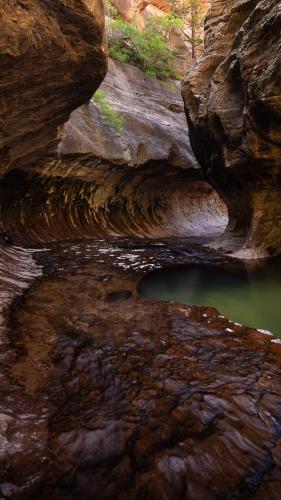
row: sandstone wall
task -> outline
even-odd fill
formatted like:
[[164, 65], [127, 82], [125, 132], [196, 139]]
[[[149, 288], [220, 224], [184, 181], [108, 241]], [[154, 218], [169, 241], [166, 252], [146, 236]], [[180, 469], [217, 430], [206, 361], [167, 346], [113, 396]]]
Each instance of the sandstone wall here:
[[281, 7], [279, 0], [213, 0], [206, 22], [205, 53], [202, 59], [187, 75], [182, 87], [190, 133], [191, 142], [198, 160], [206, 172], [210, 180], [227, 203], [230, 217], [228, 229], [223, 241], [218, 244], [229, 249], [235, 249], [238, 255], [248, 257], [281, 254], [281, 206], [280, 202], [281, 186], [281, 118], [280, 49]]
[[124, 120], [123, 132], [119, 133], [103, 117], [94, 101], [81, 107], [73, 112], [70, 119], [65, 126], [63, 140], [59, 147], [60, 154], [89, 153], [110, 161], [126, 164], [130, 166], [139, 165], [151, 160], [168, 160], [170, 164], [183, 167], [198, 167], [188, 137], [188, 131], [180, 89], [179, 82], [175, 81], [164, 82], [148, 77], [138, 68], [109, 59], [109, 68], [108, 73], [101, 87], [112, 107]]
[[169, 3], [165, 0], [112, 0], [112, 2], [117, 8], [119, 12], [122, 16], [127, 22], [133, 22], [141, 26], [143, 25], [145, 16], [146, 15], [145, 11], [147, 8], [154, 7], [156, 8], [158, 13], [167, 13], [171, 11], [171, 7]]
[[203, 180], [198, 170], [176, 168], [163, 161], [151, 161], [137, 168], [130, 168], [126, 164], [117, 165], [89, 155], [70, 155], [59, 161], [55, 160], [38, 162], [28, 168], [10, 171], [0, 182], [0, 226], [8, 227], [16, 243], [47, 241], [79, 236], [97, 236], [101, 237], [122, 236], [142, 238], [147, 237], [154, 238], [187, 236], [204, 237], [222, 232], [227, 222], [225, 206], [211, 186]]
[[55, 149], [58, 143], [58, 128], [68, 119], [70, 112], [91, 97], [105, 75], [107, 58], [103, 40], [104, 17], [101, 0], [8, 0], [1, 3], [0, 32], [0, 61], [1, 83], [0, 128], [0, 174], [12, 167], [26, 164], [43, 156]]

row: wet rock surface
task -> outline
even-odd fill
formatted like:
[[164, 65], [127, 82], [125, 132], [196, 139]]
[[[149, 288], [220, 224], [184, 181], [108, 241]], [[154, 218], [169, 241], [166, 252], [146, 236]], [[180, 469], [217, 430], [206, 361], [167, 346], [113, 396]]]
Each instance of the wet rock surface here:
[[[167, 265], [199, 262], [220, 264], [226, 257], [195, 245], [209, 229], [223, 228], [225, 209], [208, 184], [195, 174], [170, 165], [180, 153], [167, 134], [170, 151], [163, 153], [167, 159], [132, 170], [89, 155], [62, 159], [45, 157], [57, 144], [58, 127], [66, 121], [71, 110], [89, 99], [104, 76], [106, 61], [103, 45], [103, 14], [99, 3], [94, 0], [18, 0], [3, 3], [3, 29], [0, 36], [0, 62], [4, 77], [3, 133], [0, 138], [1, 172], [17, 167], [1, 180], [1, 227], [10, 231], [14, 243], [10, 248], [0, 244], [1, 289], [0, 325], [0, 499], [145, 499], [280, 498], [280, 438], [281, 434], [280, 381], [281, 348], [279, 339], [230, 322], [213, 309], [154, 301], [142, 298], [137, 293], [138, 282], [145, 272]], [[245, 20], [255, 2], [232, 2], [228, 25], [230, 31], [236, 5], [240, 28], [242, 10]], [[140, 140], [125, 164], [141, 162], [147, 153]], [[144, 240], [144, 236], [180, 236], [183, 229], [195, 239]], [[252, 178], [250, 201], [255, 209], [256, 177]], [[268, 20], [272, 12], [264, 2], [260, 2], [260, 11]], [[213, 1], [219, 20], [226, 2]], [[139, 237], [143, 240], [109, 239], [120, 234]], [[224, 47], [223, 61], [233, 40], [231, 35]], [[271, 141], [271, 124], [264, 133], [266, 143]], [[249, 21], [250, 42], [257, 39]], [[37, 244], [36, 248], [20, 248], [17, 244]], [[251, 148], [245, 143], [246, 157]], [[66, 239], [81, 235], [84, 239]]]
[[119, 132], [104, 118], [94, 101], [84, 105], [73, 112], [64, 129], [63, 139], [59, 147], [60, 154], [90, 153], [103, 159], [131, 166], [144, 164], [152, 160], [166, 160], [172, 165], [187, 168], [198, 166], [188, 139], [188, 131], [182, 98], [180, 92], [180, 82], [171, 80], [164, 82], [147, 76], [139, 69], [133, 66], [115, 61], [110, 58], [107, 76], [101, 86], [101, 90], [105, 93], [107, 101], [111, 104], [113, 110], [117, 111], [124, 121], [123, 130]]
[[105, 75], [107, 58], [103, 38], [104, 19], [102, 3], [98, 0], [9, 0], [1, 3], [0, 36], [1, 100], [0, 123], [0, 175], [11, 167], [27, 164], [55, 150], [59, 141], [59, 127], [68, 120], [71, 111], [90, 99]]
[[[82, 498], [88, 499], [187, 498], [280, 498], [280, 465], [279, 454], [281, 429], [280, 386], [281, 348], [276, 338], [231, 323], [213, 309], [186, 306], [174, 303], [159, 303], [139, 297], [136, 290], [137, 283], [144, 272], [165, 265], [205, 261], [219, 264], [227, 258], [195, 246], [187, 248], [187, 240], [143, 242], [116, 239], [110, 240], [86, 239], [47, 244], [47, 249], [35, 254], [37, 265], [44, 265], [43, 275], [14, 307], [6, 333], [12, 354], [3, 365], [10, 385], [2, 387], [2, 414], [1, 439], [7, 443], [5, 457], [1, 462], [1, 491], [3, 498], [50, 498], [59, 499]], [[30, 440], [25, 442], [25, 428]]]
[[[0, 249], [0, 270], [1, 274], [0, 287], [0, 379], [1, 385], [0, 396], [0, 498], [11, 498], [18, 490], [17, 486], [5, 481], [5, 472], [16, 463], [12, 457], [16, 457], [17, 464], [22, 461], [18, 472], [24, 467], [27, 480], [26, 485], [30, 486], [36, 476], [35, 466], [36, 459], [40, 459], [46, 440], [47, 435], [42, 425], [42, 420], [37, 420], [37, 414], [44, 412], [43, 405], [39, 407], [35, 400], [31, 402], [29, 397], [23, 393], [21, 386], [14, 383], [10, 375], [9, 367], [15, 359], [15, 352], [10, 338], [7, 334], [7, 326], [11, 304], [18, 300], [31, 284], [33, 280], [41, 275], [41, 267], [37, 265], [32, 257], [34, 253], [31, 249], [5, 247], [2, 243]], [[29, 455], [33, 458], [32, 471], [30, 467]]]
[[199, 162], [206, 172], [210, 180], [224, 199], [228, 207], [230, 218], [229, 227], [223, 239], [218, 245], [235, 250], [237, 255], [244, 257], [259, 257], [280, 254], [281, 245], [280, 182], [281, 133], [280, 124], [281, 103], [280, 88], [280, 38], [281, 14], [279, 1], [251, 0], [213, 0], [205, 26], [205, 52], [203, 57], [187, 76], [183, 84], [183, 93], [189, 126], [191, 143]]

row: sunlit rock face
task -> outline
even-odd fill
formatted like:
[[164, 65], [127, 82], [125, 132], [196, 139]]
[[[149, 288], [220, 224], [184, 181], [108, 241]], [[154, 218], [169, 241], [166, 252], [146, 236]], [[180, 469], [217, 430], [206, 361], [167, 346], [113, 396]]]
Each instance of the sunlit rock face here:
[[213, 0], [206, 22], [205, 52], [203, 57], [187, 76], [182, 87], [190, 133], [190, 139], [197, 158], [212, 182], [224, 199], [228, 207], [230, 219], [227, 231], [219, 245], [236, 251], [236, 254], [245, 257], [281, 254], [281, 208], [280, 199], [281, 191], [280, 174], [281, 139], [280, 46], [281, 12], [279, 0], [224, 0]]
[[113, 0], [113, 4], [117, 7], [118, 11], [127, 22], [133, 22], [141, 27], [144, 23], [144, 20], [146, 15], [146, 11], [152, 9], [153, 15], [160, 15], [171, 11], [171, 5], [165, 0]]
[[178, 81], [163, 82], [146, 76], [142, 71], [135, 67], [109, 59], [109, 66], [107, 75], [101, 87], [112, 107], [124, 120], [123, 130], [119, 134], [104, 118], [94, 102], [85, 105], [74, 111], [64, 128], [63, 139], [58, 150], [61, 154], [90, 153], [107, 160], [126, 164], [131, 166], [143, 164], [150, 160], [168, 160], [170, 164], [186, 168], [198, 166], [188, 139], [188, 131], [182, 98], [180, 92], [180, 85]]
[[103, 41], [104, 16], [101, 0], [47, 0], [41, 1], [31, 0], [1, 2], [0, 35], [1, 106], [0, 111], [0, 174], [11, 167], [22, 165], [41, 157], [55, 148], [59, 140], [58, 128], [68, 119], [70, 112], [91, 97], [105, 75], [106, 69], [106, 54]]

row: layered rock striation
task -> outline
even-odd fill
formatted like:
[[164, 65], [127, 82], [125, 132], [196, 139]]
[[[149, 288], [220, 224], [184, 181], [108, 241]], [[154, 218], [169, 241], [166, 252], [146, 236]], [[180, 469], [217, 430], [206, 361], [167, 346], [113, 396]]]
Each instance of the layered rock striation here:
[[[142, 117], [134, 99], [138, 123], [135, 134], [129, 136], [132, 147], [131, 156], [116, 155], [117, 145], [110, 146], [110, 134], [98, 154], [96, 140], [89, 140], [97, 110], [87, 125], [85, 118], [91, 107], [79, 111], [80, 125], [88, 137], [75, 142], [75, 125], [67, 132], [59, 154], [47, 156], [57, 144], [57, 130], [74, 107], [89, 99], [105, 73], [106, 57], [103, 50], [101, 10], [96, 0], [17, 0], [3, 5], [4, 32], [6, 55], [0, 57], [4, 67], [2, 121], [2, 172], [13, 167], [0, 181], [0, 226], [10, 228], [14, 244], [39, 245], [31, 250], [0, 245], [1, 294], [0, 315], [0, 499], [98, 499], [102, 500], [251, 498], [267, 500], [280, 499], [280, 437], [281, 433], [280, 384], [281, 347], [278, 338], [228, 321], [213, 309], [147, 300], [138, 296], [138, 282], [144, 272], [166, 265], [207, 262], [217, 265], [231, 260], [198, 246], [186, 250], [186, 241], [121, 240], [120, 235], [157, 237], [207, 233], [226, 221], [225, 208], [219, 197], [196, 169], [187, 168], [195, 163], [181, 152], [179, 136], [173, 143], [171, 133], [165, 136], [166, 143], [154, 144], [164, 129], [156, 93], [145, 104]], [[165, 109], [182, 116], [175, 102], [157, 87]], [[147, 134], [158, 129], [146, 148], [142, 147], [142, 125]], [[193, 128], [192, 136], [198, 158], [202, 157]], [[126, 86], [118, 90], [125, 110]], [[22, 83], [22, 99], [14, 99], [18, 85]], [[154, 116], [146, 130], [144, 116]], [[130, 118], [127, 133], [137, 123]], [[77, 236], [92, 236], [96, 238], [70, 239]], [[217, 185], [216, 176], [211, 174], [212, 182]], [[145, 100], [139, 90], [138, 99]], [[227, 169], [219, 163], [221, 172]]]
[[148, 237], [152, 238], [180, 236], [211, 237], [214, 233], [218, 235], [222, 233], [227, 222], [226, 207], [212, 187], [205, 181], [197, 170], [176, 168], [162, 161], [151, 161], [138, 168], [132, 168], [125, 165], [117, 165], [90, 155], [77, 155], [58, 160], [43, 161], [24, 169], [14, 170], [5, 176], [0, 184], [0, 225], [8, 228], [17, 243], [26, 241], [33, 242], [54, 240], [77, 236], [128, 236], [140, 238]]
[[[47, 240], [80, 235], [104, 235], [145, 237], [200, 236], [214, 232], [220, 234], [226, 223], [225, 207], [214, 191], [193, 168], [198, 166], [187, 137], [188, 132], [178, 81], [161, 82], [148, 77], [137, 68], [109, 60], [109, 73], [101, 87], [111, 108], [123, 118], [123, 130], [118, 132], [108, 121], [95, 101], [90, 99], [103, 76], [106, 66], [106, 56], [103, 45], [103, 31], [102, 9], [96, 1], [58, 5], [37, 5], [20, 3], [15, 12], [16, 17], [24, 8], [26, 12], [17, 29], [22, 29], [22, 23], [36, 19], [36, 28], [45, 27], [45, 15], [55, 16], [50, 28], [50, 39], [44, 39], [52, 52], [54, 70], [51, 83], [51, 65], [47, 77], [38, 83], [35, 77], [31, 80], [33, 66], [44, 46], [37, 43], [34, 55], [27, 42], [26, 63], [30, 68], [25, 85], [33, 104], [30, 109], [33, 119], [28, 121], [28, 115], [14, 123], [15, 104], [8, 95], [4, 95], [3, 122], [6, 110], [12, 108], [9, 117], [14, 127], [10, 133], [11, 162], [2, 169], [13, 167], [14, 171], [4, 176], [0, 189], [1, 227], [10, 230], [19, 243], [26, 231], [29, 241]], [[63, 131], [58, 126], [68, 118], [69, 111], [81, 101], [88, 102], [73, 112]], [[6, 30], [11, 30], [8, 7], [6, 7], [8, 23]], [[17, 113], [22, 117], [25, 108], [18, 106]], [[53, 152], [59, 136], [61, 140], [58, 150]], [[21, 64], [26, 64], [20, 51], [18, 57]], [[48, 118], [56, 108], [55, 120]], [[56, 35], [57, 40], [53, 50], [52, 41]], [[58, 59], [56, 49], [65, 59]], [[51, 58], [46, 51], [42, 57]], [[28, 42], [29, 30], [24, 33]], [[81, 32], [81, 40], [74, 42]], [[36, 128], [40, 120], [43, 126]], [[10, 67], [11, 76], [15, 67]]]
[[98, 0], [9, 0], [1, 3], [0, 34], [1, 107], [0, 116], [0, 173], [4, 173], [9, 168], [29, 163], [55, 150], [59, 140], [58, 128], [66, 122], [72, 110], [76, 108], [90, 98], [105, 76], [107, 58], [104, 43], [104, 19], [102, 2]]
[[281, 133], [280, 48], [281, 8], [279, 0], [213, 0], [206, 22], [205, 50], [204, 55], [188, 74], [182, 87], [190, 133], [190, 140], [197, 158], [212, 183], [226, 202], [230, 218], [228, 228], [222, 241], [218, 244], [229, 250], [236, 250], [237, 254], [244, 257], [258, 257], [281, 254], [281, 207], [280, 203], [281, 185]]

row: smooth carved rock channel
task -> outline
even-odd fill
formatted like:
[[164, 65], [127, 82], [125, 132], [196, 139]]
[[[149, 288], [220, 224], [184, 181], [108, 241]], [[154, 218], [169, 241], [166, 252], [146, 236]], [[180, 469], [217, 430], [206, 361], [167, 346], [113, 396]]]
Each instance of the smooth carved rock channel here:
[[4, 498], [105, 499], [244, 498], [267, 499], [280, 498], [280, 437], [281, 433], [280, 382], [281, 348], [274, 337], [230, 323], [215, 310], [171, 303], [160, 303], [139, 297], [135, 287], [144, 272], [174, 263], [219, 262], [222, 258], [198, 247], [181, 256], [179, 252], [187, 247], [181, 243], [112, 241], [87, 239], [48, 244], [48, 249], [34, 254], [38, 265], [43, 265], [44, 278], [37, 281], [20, 302], [14, 306], [7, 335], [10, 355], [4, 361], [6, 381], [2, 389], [1, 407], [2, 411], [1, 428], [2, 452], [0, 489]]
[[210, 185], [203, 179], [198, 171], [177, 169], [164, 162], [152, 161], [141, 167], [132, 169], [124, 165], [116, 165], [92, 156], [68, 156], [62, 161], [53, 160], [40, 162], [24, 170], [15, 170], [5, 176], [0, 183], [0, 222], [3, 227], [8, 227], [18, 242], [33, 242], [85, 235], [149, 237], [153, 238], [179, 236], [213, 237], [222, 233], [227, 222], [227, 215], [225, 205]]
[[[123, 65], [112, 66], [104, 84], [113, 103], [118, 101], [122, 111], [129, 95], [127, 131], [131, 129], [128, 143], [108, 130], [89, 101], [106, 74], [103, 9], [99, 0], [9, 0], [1, 2], [0, 39], [1, 93], [0, 120], [0, 228], [11, 232], [12, 246], [0, 245], [0, 498], [15, 500], [134, 500], [281, 499], [281, 347], [278, 338], [230, 322], [214, 309], [146, 299], [137, 294], [138, 284], [145, 273], [167, 266], [182, 264], [229, 265], [230, 257], [198, 245], [222, 234], [230, 216], [227, 233], [219, 245], [242, 251], [244, 256], [280, 253], [279, 152], [280, 91], [277, 70], [279, 7], [277, 0], [213, 0], [207, 24], [206, 54], [190, 74], [183, 89], [193, 148], [205, 174], [189, 167], [198, 166], [191, 149], [176, 86], [165, 90], [161, 101], [161, 85], [139, 77]], [[91, 140], [94, 118], [99, 122], [95, 134], [104, 133], [105, 145]], [[128, 2], [133, 15], [146, 9], [145, 2]], [[143, 126], [148, 118], [152, 138], [146, 144]], [[142, 88], [151, 95], [145, 101], [150, 113], [140, 105]], [[149, 3], [165, 10], [166, 2], [155, 0]], [[136, 77], [140, 98], [131, 90]], [[84, 132], [83, 138], [75, 136], [77, 126]], [[132, 108], [139, 110], [135, 121]]]

